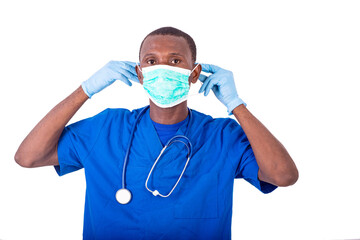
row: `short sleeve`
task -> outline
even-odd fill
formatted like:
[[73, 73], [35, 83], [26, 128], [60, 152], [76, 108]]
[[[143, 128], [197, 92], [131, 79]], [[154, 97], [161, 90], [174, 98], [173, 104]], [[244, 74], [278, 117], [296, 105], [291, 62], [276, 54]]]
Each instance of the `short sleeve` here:
[[250, 144], [245, 133], [240, 125], [233, 119], [229, 119], [223, 130], [223, 137], [226, 138], [228, 150], [228, 156], [232, 163], [234, 167], [234, 174], [235, 178], [242, 178], [251, 184], [264, 193], [270, 193], [278, 187], [274, 185], [263, 181], [258, 179], [259, 166], [258, 165], [254, 154]]
[[58, 142], [58, 147], [57, 149], [59, 165], [54, 166], [57, 173], [60, 176], [76, 171], [83, 168], [87, 157], [90, 153], [97, 140], [106, 119], [107, 113], [108, 115], [108, 110], [106, 110], [93, 117], [85, 119], [67, 126], [63, 131]]

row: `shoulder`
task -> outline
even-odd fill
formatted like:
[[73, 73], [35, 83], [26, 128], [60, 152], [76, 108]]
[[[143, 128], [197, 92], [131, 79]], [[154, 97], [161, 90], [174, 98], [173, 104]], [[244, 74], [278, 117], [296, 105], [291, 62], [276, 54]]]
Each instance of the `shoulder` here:
[[136, 117], [142, 109], [146, 108], [144, 107], [140, 108], [131, 110], [123, 108], [108, 108], [99, 113], [92, 117], [95, 118], [104, 118], [109, 119], [116, 118], [120, 119], [123, 118], [127, 118]]
[[79, 121], [70, 125], [70, 127], [79, 127], [84, 125], [94, 127], [100, 127], [113, 124], [114, 122], [119, 123], [128, 123], [133, 121], [141, 110], [142, 108], [131, 110], [123, 108], [108, 108], [93, 116]]
[[130, 117], [132, 112], [128, 109], [122, 108], [108, 108], [106, 109], [94, 116], [96, 118], [103, 118], [109, 120], [126, 118]]
[[217, 129], [232, 128], [236, 128], [241, 127], [236, 120], [235, 120], [231, 118], [213, 118], [212, 116], [199, 112], [195, 110], [192, 110], [193, 115], [196, 123], [198, 126], [208, 127], [213, 129]]
[[227, 147], [234, 145], [234, 143], [243, 138], [245, 135], [243, 130], [236, 120], [229, 118], [215, 118], [209, 115], [204, 114], [194, 110], [192, 111], [194, 120], [192, 123], [191, 134], [196, 140], [200, 146], [207, 144], [211, 144], [213, 146], [217, 145], [217, 148], [210, 148], [214, 150], [218, 149], [230, 149]]

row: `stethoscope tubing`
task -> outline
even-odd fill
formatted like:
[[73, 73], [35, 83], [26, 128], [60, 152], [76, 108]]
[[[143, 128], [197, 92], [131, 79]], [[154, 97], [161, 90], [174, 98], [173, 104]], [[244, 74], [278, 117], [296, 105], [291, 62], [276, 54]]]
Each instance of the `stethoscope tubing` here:
[[[150, 171], [146, 180], [145, 185], [146, 189], [150, 192], [155, 196], [159, 195], [160, 196], [165, 198], [170, 196], [180, 181], [186, 169], [190, 159], [191, 159], [192, 147], [190, 140], [185, 136], [181, 135], [177, 135], [173, 137], [172, 137], [165, 146], [160, 153], [153, 165]], [[158, 161], [167, 148], [174, 142], [180, 142], [184, 144], [187, 147], [188, 151], [187, 160], [183, 169], [177, 181], [169, 193], [166, 195], [161, 194], [158, 190], [152, 190], [148, 188], [148, 181], [153, 171], [153, 170], [158, 162]], [[187, 139], [188, 143], [190, 146], [190, 147], [185, 143], [183, 141], [177, 140], [173, 140], [177, 138], [183, 138]]]
[[122, 189], [125, 189], [126, 185], [125, 184], [125, 175], [127, 163], [129, 156], [130, 150], [132, 143], [135, 130], [136, 126], [140, 119], [149, 107], [150, 106], [146, 106], [139, 114], [135, 120], [135, 122], [132, 127], [131, 133], [128, 145], [126, 153], [124, 160], [123, 166], [122, 177]]
[[[148, 191], [152, 192], [154, 196], [156, 196], [155, 194], [159, 195], [163, 197], [168, 197], [173, 191], [176, 187], [183, 175], [191, 158], [192, 152], [192, 146], [191, 142], [187, 137], [190, 126], [190, 122], [192, 119], [192, 112], [189, 108], [189, 121], [187, 129], [185, 133], [185, 135], [177, 135], [171, 138], [167, 143], [160, 153], [158, 157], [152, 167], [148, 175], [145, 185]], [[188, 150], [188, 154], [187, 156], [188, 158], [182, 172], [173, 188], [172, 189], [169, 194], [165, 195], [160, 194], [157, 190], [153, 191], [148, 188], [147, 185], [148, 180], [155, 166], [166, 148], [172, 144], [176, 138], [182, 138], [186, 139], [189, 145], [189, 146], [182, 141], [178, 140], [177, 141], [184, 143]], [[122, 189], [126, 189], [125, 179], [126, 177], [126, 168], [132, 143], [133, 140], [136, 127], [141, 118], [149, 108], [151, 106], [147, 105], [149, 106], [144, 107], [139, 114], [135, 120], [134, 124], [133, 124], [127, 149], [126, 152], [123, 165], [122, 178]]]

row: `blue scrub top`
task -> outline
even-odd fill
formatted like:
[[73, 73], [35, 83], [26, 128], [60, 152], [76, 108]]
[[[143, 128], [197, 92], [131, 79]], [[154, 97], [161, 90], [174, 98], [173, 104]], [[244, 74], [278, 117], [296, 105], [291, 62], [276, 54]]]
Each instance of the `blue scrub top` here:
[[[217, 118], [192, 110], [192, 118], [178, 129], [177, 134], [185, 134], [187, 128], [190, 128], [187, 137], [192, 141], [193, 155], [185, 172], [177, 187], [168, 198], [152, 195], [145, 187], [145, 181], [153, 164], [163, 147], [152, 122], [148, 109], [138, 124], [134, 136], [126, 170], [126, 186], [132, 193], [132, 201], [126, 205], [121, 205], [116, 201], [115, 194], [122, 186], [122, 175], [123, 163], [131, 129], [141, 109], [130, 111], [126, 109], [107, 109], [93, 117], [82, 120], [66, 127], [61, 135], [58, 145], [59, 166], [54, 166], [59, 176], [84, 168], [86, 180], [86, 190], [83, 235], [84, 239], [205, 239], [231, 239], [231, 227], [233, 188], [234, 178], [243, 178], [264, 193], [269, 193], [277, 187], [258, 179], [259, 168], [248, 140], [242, 128], [235, 120], [228, 118]], [[186, 160], [187, 148], [181, 143], [175, 143], [163, 155], [156, 166], [148, 183], [149, 188], [165, 195], [172, 189], [183, 169]]]

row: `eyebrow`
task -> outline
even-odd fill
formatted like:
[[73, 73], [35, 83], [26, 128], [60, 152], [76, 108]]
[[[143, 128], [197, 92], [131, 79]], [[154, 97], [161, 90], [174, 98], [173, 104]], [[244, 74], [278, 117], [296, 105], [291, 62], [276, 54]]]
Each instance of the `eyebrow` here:
[[[184, 55], [176, 52], [173, 52], [171, 53], [168, 54], [174, 56], [179, 56], [184, 57]], [[144, 58], [151, 56], [155, 56], [158, 54], [153, 53], [149, 53], [145, 55], [144, 55], [143, 59]]]
[[143, 58], [145, 58], [150, 56], [157, 55], [153, 53], [149, 53], [143, 56]]
[[179, 56], [184, 57], [184, 55], [179, 53], [169, 53], [169, 55]]

